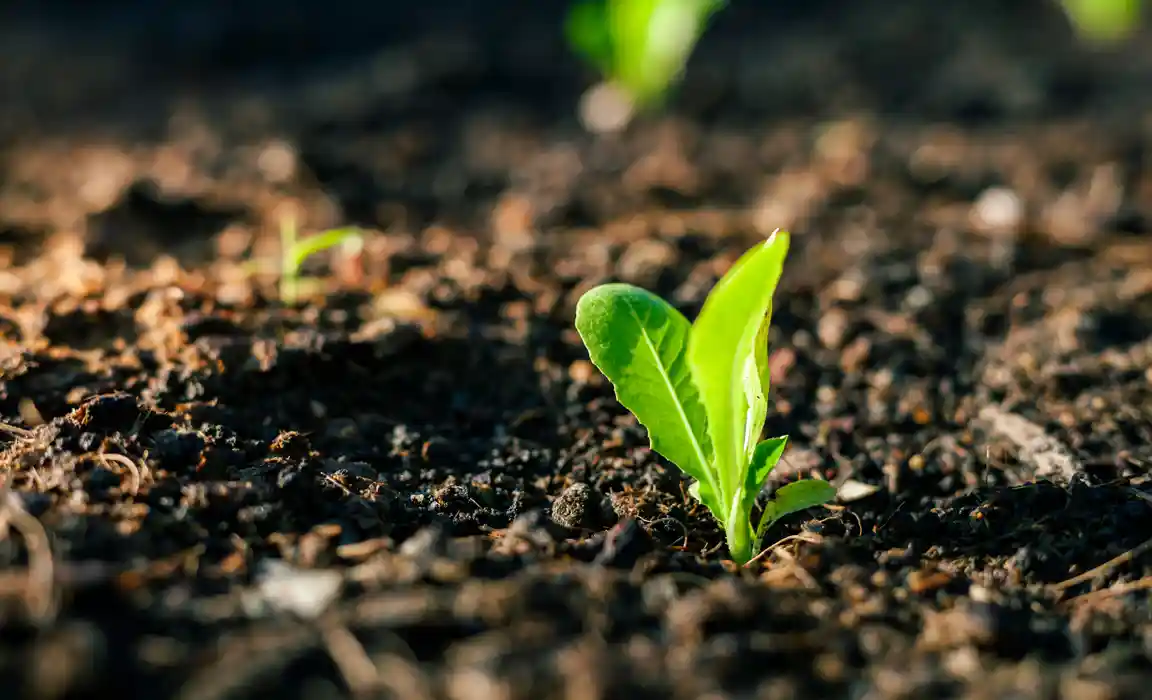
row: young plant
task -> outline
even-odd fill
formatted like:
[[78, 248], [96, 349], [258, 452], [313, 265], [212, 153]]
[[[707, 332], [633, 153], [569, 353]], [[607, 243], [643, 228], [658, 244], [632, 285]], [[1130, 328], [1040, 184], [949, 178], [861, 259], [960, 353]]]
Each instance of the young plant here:
[[1143, 10], [1141, 0], [1060, 0], [1063, 8], [1080, 36], [1090, 42], [1104, 45], [1118, 43], [1130, 37], [1139, 26]]
[[299, 297], [301, 283], [304, 279], [301, 274], [304, 262], [311, 256], [334, 247], [339, 247], [347, 255], [356, 255], [363, 247], [363, 236], [359, 230], [354, 228], [333, 229], [299, 240], [295, 218], [288, 216], [281, 222], [280, 235], [281, 252], [279, 292], [282, 302], [293, 305]]
[[577, 303], [576, 326], [593, 362], [614, 386], [616, 398], [648, 431], [652, 448], [694, 480], [689, 492], [710, 511], [723, 528], [732, 559], [744, 565], [754, 557], [767, 528], [785, 515], [828, 502], [835, 496], [835, 489], [824, 480], [803, 480], [782, 486], [765, 506], [758, 525], [753, 527], [752, 514], [757, 498], [787, 445], [787, 436], [760, 440], [766, 416], [769, 385], [767, 338], [774, 294], [789, 246], [789, 234], [779, 231], [743, 255], [711, 291], [694, 325], [661, 297], [626, 283], [603, 284], [585, 293]]
[[661, 99], [668, 88], [679, 79], [695, 45], [702, 34], [710, 17], [725, 4], [727, 0], [578, 0], [569, 13], [565, 28], [570, 45], [601, 72], [603, 76], [625, 92], [636, 106], [644, 107]]

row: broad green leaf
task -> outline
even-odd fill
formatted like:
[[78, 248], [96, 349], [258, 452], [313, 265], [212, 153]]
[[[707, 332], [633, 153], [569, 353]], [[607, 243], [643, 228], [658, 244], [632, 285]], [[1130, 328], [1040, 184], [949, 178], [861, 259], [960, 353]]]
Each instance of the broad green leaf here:
[[829, 482], [819, 479], [807, 479], [787, 484], [776, 491], [773, 498], [767, 505], [756, 533], [756, 541], [760, 540], [765, 532], [772, 524], [786, 515], [829, 502], [836, 497], [836, 489]]
[[750, 425], [748, 418], [751, 407], [746, 391], [746, 373], [750, 364], [756, 366], [757, 346], [789, 246], [789, 234], [778, 232], [742, 256], [710, 293], [688, 339], [687, 360], [706, 411], [718, 494], [728, 510], [721, 520], [727, 523], [734, 522], [743, 506], [748, 455], [746, 448], [749, 432], [754, 432], [757, 441], [763, 425]]
[[756, 446], [746, 474], [745, 491], [745, 507], [744, 512], [750, 514], [755, 503], [757, 497], [763, 488], [770, 474], [781, 458], [788, 444], [788, 436], [780, 436], [761, 441]]
[[[613, 384], [618, 401], [633, 414], [648, 431], [652, 448], [702, 484], [702, 497], [716, 493], [711, 466], [711, 448], [706, 427], [706, 413], [685, 359], [685, 348], [691, 325], [682, 314], [655, 294], [629, 284], [613, 283], [599, 286], [585, 293], [577, 304], [576, 327], [594, 363]], [[713, 508], [719, 503], [703, 501], [715, 513], [723, 512]]]

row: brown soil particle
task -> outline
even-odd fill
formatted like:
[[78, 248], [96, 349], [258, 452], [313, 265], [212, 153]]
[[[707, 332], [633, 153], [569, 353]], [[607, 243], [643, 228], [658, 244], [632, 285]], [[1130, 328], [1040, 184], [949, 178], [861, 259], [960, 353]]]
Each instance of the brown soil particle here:
[[[381, 33], [382, 50], [337, 51], [286, 39], [245, 42], [244, 16], [209, 0], [202, 4], [215, 23], [238, 22], [231, 59], [188, 39], [144, 39], [127, 16], [108, 13], [102, 61], [77, 62], [64, 23], [38, 41], [9, 40], [25, 27], [0, 11], [0, 42], [24, 58], [0, 70], [0, 696], [50, 700], [108, 697], [110, 693], [182, 700], [392, 698], [400, 700], [1142, 699], [1152, 681], [1152, 174], [1148, 37], [1110, 52], [1089, 52], [1071, 39], [1053, 3], [732, 3], [705, 39], [681, 90], [663, 114], [643, 116], [625, 131], [585, 134], [578, 122], [579, 90], [586, 85], [562, 46], [549, 39], [559, 17], [548, 2], [513, 22], [497, 11], [453, 24], [434, 6], [403, 9], [410, 33]], [[826, 477], [841, 487], [841, 500], [791, 517], [769, 531], [769, 551], [743, 570], [727, 559], [716, 523], [688, 494], [681, 475], [649, 450], [645, 434], [589, 361], [572, 325], [578, 295], [602, 281], [623, 280], [660, 292], [690, 316], [741, 251], [776, 226], [794, 231], [793, 251], [775, 305], [769, 433], [793, 438], [772, 487], [802, 476]], [[299, 305], [277, 299], [277, 230], [285, 213], [309, 230], [357, 224], [368, 234], [361, 254], [344, 260], [333, 252], [307, 262], [317, 283]], [[316, 64], [307, 72], [276, 41]], [[315, 13], [317, 37], [333, 29]]]

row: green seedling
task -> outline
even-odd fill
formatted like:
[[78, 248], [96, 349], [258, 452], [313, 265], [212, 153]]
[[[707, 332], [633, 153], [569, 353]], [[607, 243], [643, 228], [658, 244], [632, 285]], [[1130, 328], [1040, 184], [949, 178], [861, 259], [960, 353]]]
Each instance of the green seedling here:
[[351, 257], [359, 253], [363, 246], [363, 234], [359, 229], [353, 228], [333, 229], [300, 239], [295, 219], [289, 216], [282, 220], [280, 230], [280, 271], [279, 296], [285, 304], [295, 304], [299, 298], [301, 287], [306, 280], [302, 275], [303, 266], [306, 260], [315, 254], [337, 247], [346, 255]]
[[[660, 101], [670, 87], [680, 79], [690, 56], [712, 16], [727, 4], [727, 0], [576, 0], [566, 17], [565, 30], [569, 45], [613, 84], [622, 89], [637, 107], [645, 107]], [[1082, 38], [1096, 44], [1113, 44], [1128, 39], [1140, 25], [1144, 0], [1057, 0]]]
[[576, 326], [593, 362], [614, 386], [617, 400], [647, 429], [652, 449], [672, 462], [694, 481], [688, 491], [710, 511], [723, 528], [732, 559], [743, 565], [757, 553], [766, 529], [785, 515], [831, 501], [837, 492], [827, 481], [816, 479], [798, 481], [781, 487], [763, 509], [758, 526], [753, 527], [752, 514], [757, 498], [787, 445], [787, 436], [760, 440], [767, 413], [769, 378], [767, 340], [774, 294], [789, 247], [789, 234], [778, 232], [743, 255], [711, 291], [695, 324], [657, 295], [626, 283], [603, 284], [585, 293], [577, 303]]
[[1061, 0], [1062, 6], [1079, 34], [1088, 41], [1104, 45], [1120, 42], [1130, 37], [1139, 26], [1142, 10], [1142, 0]]
[[570, 9], [565, 28], [570, 45], [597, 69], [608, 80], [623, 90], [637, 107], [645, 107], [660, 100], [671, 85], [678, 81], [695, 46], [712, 15], [726, 4], [726, 0], [580, 0]]

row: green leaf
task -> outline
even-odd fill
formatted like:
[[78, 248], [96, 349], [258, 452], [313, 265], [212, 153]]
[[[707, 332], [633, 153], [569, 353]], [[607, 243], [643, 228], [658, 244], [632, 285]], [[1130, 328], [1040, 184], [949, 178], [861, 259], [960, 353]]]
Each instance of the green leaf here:
[[612, 39], [614, 60], [611, 78], [628, 90], [635, 99], [642, 99], [643, 94], [648, 92], [654, 67], [647, 62], [648, 44], [648, 33], [652, 13], [659, 0], [608, 0], [608, 24]]
[[611, 73], [613, 64], [613, 42], [609, 22], [606, 0], [585, 0], [574, 5], [569, 12], [565, 24], [565, 33], [571, 46], [604, 74]]
[[343, 228], [330, 230], [299, 240], [294, 240], [285, 252], [285, 273], [296, 275], [306, 259], [317, 253], [336, 246], [347, 246], [352, 249], [362, 244], [363, 237], [360, 231], [354, 228]]
[[767, 349], [768, 335], [771, 319], [771, 305], [769, 305], [755, 340], [753, 355], [746, 359], [743, 378], [744, 393], [748, 408], [745, 418], [744, 449], [746, 461], [752, 462], [767, 414], [767, 398], [770, 381], [767, 358]]
[[1105, 44], [1115, 43], [1130, 37], [1140, 24], [1142, 9], [1140, 0], [1061, 0], [1065, 11], [1082, 37], [1090, 41]]
[[745, 512], [750, 514], [755, 504], [755, 500], [763, 488], [770, 474], [781, 458], [788, 444], [788, 436], [781, 436], [760, 441], [756, 446], [746, 474], [745, 491]]
[[599, 286], [585, 293], [577, 304], [576, 327], [594, 363], [614, 386], [616, 397], [648, 430], [652, 448], [702, 485], [698, 491], [713, 514], [722, 513], [716, 500], [705, 411], [685, 359], [685, 348], [691, 325], [682, 314], [658, 296], [632, 285], [613, 283]]
[[[755, 419], [760, 410], [755, 399], [749, 400], [749, 374], [759, 379], [760, 374], [748, 369], [758, 367], [758, 340], [763, 338], [763, 329], [789, 246], [789, 235], [778, 231], [762, 244], [745, 253], [713, 289], [691, 331], [688, 342], [687, 360], [705, 408], [719, 495], [726, 507], [721, 522], [734, 525], [749, 518], [744, 509], [746, 472], [750, 455], [745, 447], [758, 439], [763, 427], [763, 418]], [[746, 534], [729, 528], [729, 548], [737, 559], [748, 553], [752, 543], [743, 540]]]
[[769, 363], [768, 342], [770, 325], [772, 318], [772, 305], [770, 304], [760, 331], [760, 336], [757, 340], [756, 353], [756, 362], [759, 374], [761, 390], [765, 398], [769, 395], [771, 383], [771, 369]]
[[760, 540], [767, 529], [778, 520], [787, 515], [812, 507], [824, 504], [834, 499], [836, 495], [836, 489], [829, 482], [819, 479], [807, 479], [787, 484], [776, 491], [772, 500], [767, 504], [756, 532], [756, 541]]
[[656, 100], [681, 73], [709, 18], [724, 5], [724, 0], [608, 0], [607, 17], [613, 52], [613, 78], [627, 89], [638, 103], [644, 104]]

